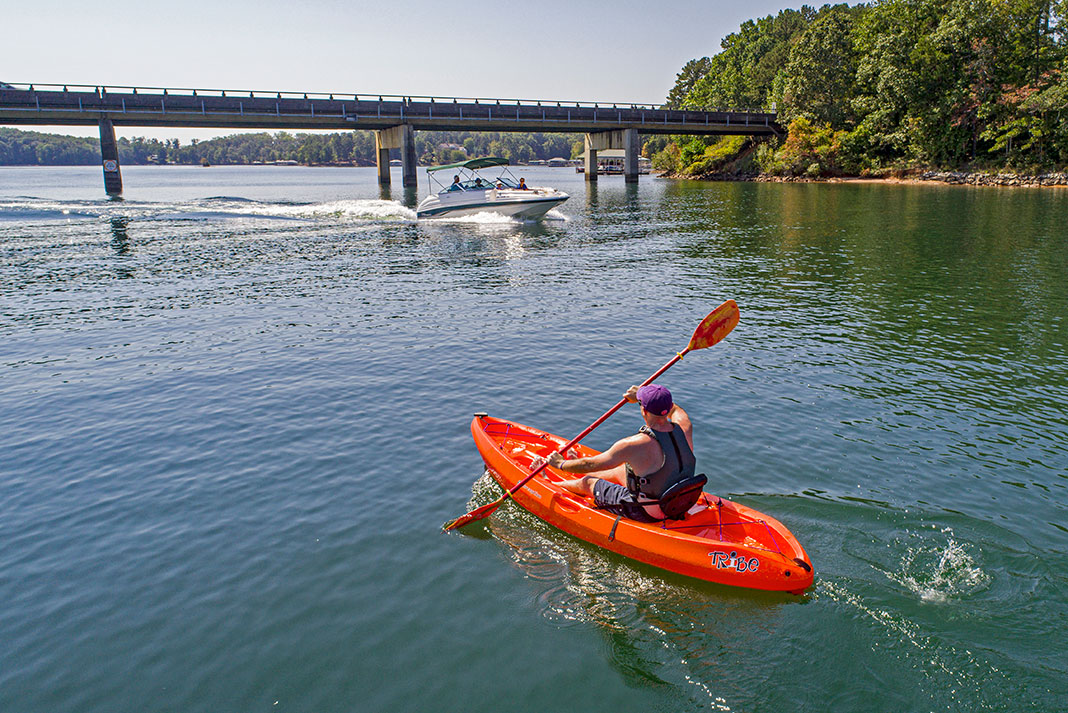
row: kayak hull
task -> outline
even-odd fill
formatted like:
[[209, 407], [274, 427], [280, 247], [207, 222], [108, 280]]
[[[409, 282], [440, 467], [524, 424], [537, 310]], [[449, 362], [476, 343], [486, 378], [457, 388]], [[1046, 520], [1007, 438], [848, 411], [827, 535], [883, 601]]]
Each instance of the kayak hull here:
[[[592, 499], [571, 493], [558, 485], [561, 480], [576, 477], [548, 467], [511, 496], [520, 506], [561, 530], [597, 546], [662, 569], [706, 581], [754, 589], [800, 593], [812, 585], [815, 577], [807, 553], [788, 529], [776, 520], [741, 504], [705, 493], [682, 520], [643, 524], [594, 508]], [[565, 439], [516, 423], [480, 415], [471, 421], [472, 436], [491, 476], [505, 489], [512, 488], [532, 471], [531, 462], [535, 456], [545, 457], [566, 443]], [[574, 448], [581, 458], [598, 453], [580, 444]]]

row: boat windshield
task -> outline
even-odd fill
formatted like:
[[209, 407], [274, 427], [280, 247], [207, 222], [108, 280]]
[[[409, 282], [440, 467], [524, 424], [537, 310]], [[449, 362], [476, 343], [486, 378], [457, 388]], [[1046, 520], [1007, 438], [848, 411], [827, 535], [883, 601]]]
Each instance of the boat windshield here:
[[[439, 194], [470, 191], [483, 191], [496, 188], [501, 189], [519, 189], [519, 182], [509, 169], [507, 160], [499, 157], [486, 157], [459, 163], [429, 167], [426, 172], [432, 187]], [[500, 169], [496, 178], [488, 179], [479, 174], [479, 170], [488, 170], [495, 168]], [[438, 176], [446, 179], [454, 171], [453, 182], [446, 185]]]
[[442, 193], [460, 191], [485, 190], [495, 188], [507, 188], [514, 189], [518, 187], [517, 182], [509, 176], [502, 175], [493, 180], [488, 180], [478, 177], [454, 183], [443, 190]]

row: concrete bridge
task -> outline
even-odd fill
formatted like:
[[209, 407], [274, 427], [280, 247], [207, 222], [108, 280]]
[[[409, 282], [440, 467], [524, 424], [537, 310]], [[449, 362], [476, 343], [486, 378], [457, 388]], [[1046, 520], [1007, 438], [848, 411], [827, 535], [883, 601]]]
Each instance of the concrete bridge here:
[[122, 186], [114, 126], [224, 128], [255, 128], [269, 130], [374, 130], [376, 138], [379, 183], [390, 184], [389, 149], [401, 149], [403, 186], [417, 185], [414, 134], [416, 130], [584, 133], [586, 145], [585, 176], [588, 181], [597, 181], [597, 150], [625, 149], [624, 175], [628, 182], [638, 181], [639, 134], [724, 135], [782, 135], [775, 111], [753, 110], [675, 110], [644, 104], [388, 95], [306, 93], [115, 86], [0, 84], [0, 125], [98, 125], [106, 190], [109, 195], [121, 195]]

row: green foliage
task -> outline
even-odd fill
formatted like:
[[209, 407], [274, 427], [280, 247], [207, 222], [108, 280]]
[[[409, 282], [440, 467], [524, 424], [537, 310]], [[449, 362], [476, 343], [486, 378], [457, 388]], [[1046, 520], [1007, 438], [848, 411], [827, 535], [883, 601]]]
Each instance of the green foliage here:
[[5, 128], [0, 128], [0, 165], [85, 165], [100, 164], [101, 158], [98, 141], [90, 138], [63, 136]]
[[664, 106], [670, 108], [682, 108], [686, 98], [696, 83], [709, 73], [711, 62], [708, 56], [700, 59], [695, 59], [688, 62], [677, 76], [675, 85], [669, 93]]
[[[514, 163], [548, 159], [557, 157], [570, 158], [574, 156], [575, 136], [568, 134], [554, 133], [506, 132], [417, 132], [415, 136], [416, 152], [421, 164], [428, 165], [453, 162], [476, 156], [501, 156]], [[455, 149], [445, 148], [449, 145], [462, 145], [467, 153], [461, 152], [457, 159]], [[580, 138], [577, 143], [581, 147], [583, 142]], [[584, 148], [578, 148], [580, 155]]]
[[797, 117], [789, 125], [787, 138], [777, 151], [766, 151], [758, 154], [758, 163], [765, 172], [775, 175], [802, 176], [815, 177], [825, 175], [837, 175], [841, 173], [842, 144], [846, 131], [834, 130], [828, 123], [815, 123], [807, 117]]
[[728, 164], [736, 160], [749, 143], [748, 137], [742, 136], [725, 136], [708, 146], [704, 147], [702, 151], [687, 160], [687, 153], [686, 148], [683, 149], [681, 158], [684, 166], [684, 172], [694, 176], [706, 175], [722, 171]]
[[676, 173], [681, 169], [680, 150], [676, 143], [672, 142], [666, 145], [661, 149], [653, 154], [651, 158], [652, 166], [655, 170], [671, 173]]
[[[722, 42], [720, 53], [687, 63], [668, 96], [670, 106], [740, 108], [777, 105], [782, 122], [805, 121], [790, 127], [805, 134], [796, 141], [764, 144], [756, 150], [757, 162], [767, 170], [794, 175], [820, 173], [876, 171], [903, 166], [956, 166], [993, 167], [1009, 165], [1057, 166], [1068, 162], [1068, 2], [1064, 0], [875, 0], [869, 4], [804, 7], [745, 22]], [[681, 171], [704, 159], [694, 144], [680, 143]]]
[[743, 23], [738, 32], [728, 35], [721, 43], [722, 51], [711, 58], [705, 76], [696, 81], [691, 81], [692, 88], [680, 102], [681, 106], [695, 108], [737, 108], [762, 107], [773, 101], [772, 90], [788, 59], [791, 46], [805, 27], [808, 17], [814, 12], [806, 6], [801, 11], [783, 10], [779, 14]]
[[[270, 163], [278, 161], [294, 161], [310, 165], [374, 165], [376, 160], [374, 133], [364, 131], [326, 134], [255, 133], [230, 135], [183, 145], [177, 139], [161, 140], [138, 137], [117, 139], [120, 163], [124, 165], [159, 164], [216, 165]], [[471, 156], [498, 155], [515, 162], [572, 156], [574, 135], [553, 133], [514, 133], [418, 132], [415, 139], [416, 153], [423, 164], [449, 163], [463, 160]], [[0, 128], [0, 165], [92, 165], [101, 162], [99, 143], [96, 139], [55, 135]]]
[[708, 146], [709, 139], [702, 137], [693, 137], [680, 147], [680, 162], [682, 166], [687, 167], [703, 156]]
[[801, 115], [809, 115], [820, 121], [841, 125], [854, 117], [849, 101], [855, 84], [858, 59], [853, 40], [854, 17], [858, 10], [850, 10], [845, 4], [824, 9], [800, 35], [790, 50], [789, 59], [783, 75], [781, 101], [784, 106], [783, 117], [788, 119]]

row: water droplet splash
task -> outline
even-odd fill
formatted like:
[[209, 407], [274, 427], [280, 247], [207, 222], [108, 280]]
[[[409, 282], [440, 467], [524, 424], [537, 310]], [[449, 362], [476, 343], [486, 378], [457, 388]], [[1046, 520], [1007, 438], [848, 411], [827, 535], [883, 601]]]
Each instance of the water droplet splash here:
[[966, 546], [953, 538], [951, 529], [942, 529], [943, 534], [949, 534], [946, 544], [924, 544], [917, 547], [907, 547], [897, 570], [885, 572], [888, 578], [918, 595], [921, 601], [939, 603], [977, 591], [989, 582], [990, 578], [978, 565]]

